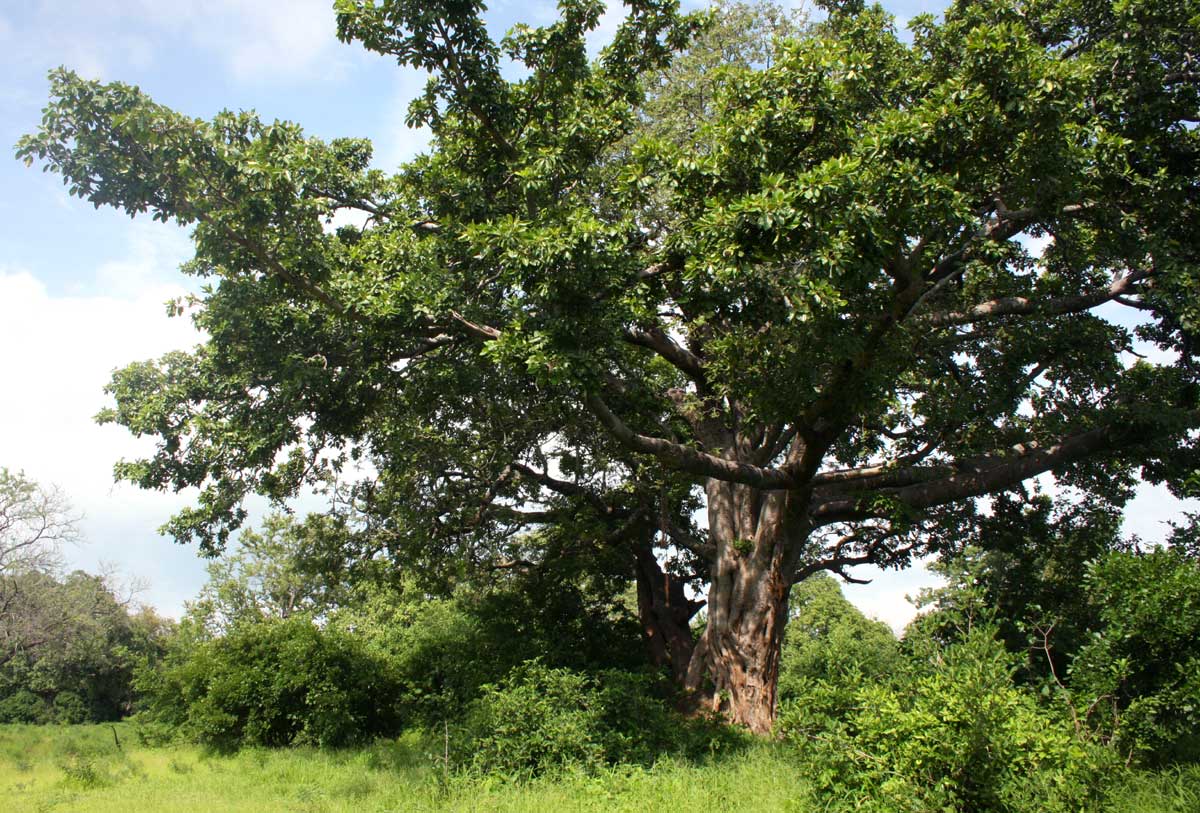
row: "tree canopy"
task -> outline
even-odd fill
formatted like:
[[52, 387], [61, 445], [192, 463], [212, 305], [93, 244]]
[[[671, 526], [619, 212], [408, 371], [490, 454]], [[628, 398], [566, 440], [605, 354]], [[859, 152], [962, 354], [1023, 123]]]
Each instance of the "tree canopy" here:
[[[789, 588], [811, 573], [870, 562], [894, 567], [950, 538], [973, 518], [975, 499], [1049, 472], [1064, 484], [1120, 502], [1138, 477], [1183, 488], [1196, 465], [1189, 433], [1199, 424], [1194, 353], [1200, 95], [1196, 64], [1197, 1], [958, 0], [940, 19], [916, 17], [908, 43], [881, 8], [829, 2], [827, 20], [767, 53], [722, 67], [694, 128], [657, 127], [645, 91], [704, 25], [704, 15], [681, 15], [674, 0], [634, 0], [609, 46], [589, 60], [584, 38], [604, 9], [597, 0], [562, 0], [554, 25], [515, 27], [498, 43], [487, 32], [482, 1], [338, 0], [338, 36], [431, 73], [408, 118], [432, 130], [431, 150], [391, 174], [371, 167], [368, 141], [311, 139], [296, 125], [227, 111], [206, 122], [161, 107], [135, 88], [54, 71], [43, 126], [18, 144], [18, 155], [61, 174], [72, 192], [95, 203], [193, 226], [197, 255], [184, 269], [208, 282], [189, 312], [209, 338], [200, 348], [118, 370], [109, 389], [117, 404], [101, 417], [160, 440], [149, 458], [119, 464], [117, 474], [146, 488], [201, 488], [197, 503], [168, 524], [175, 536], [216, 551], [245, 516], [240, 501], [252, 491], [280, 500], [363, 459], [375, 470], [352, 489], [375, 548], [407, 561], [485, 568], [508, 560], [525, 532], [550, 525], [571, 530], [575, 555], [615, 544], [653, 557], [653, 546], [679, 550], [676, 581], [659, 569], [661, 607], [681, 579], [708, 583], [706, 627], [693, 641], [685, 613], [656, 615], [672, 667], [686, 687], [757, 731], [770, 727]], [[1128, 362], [1134, 335], [1174, 354], [1175, 363]], [[362, 213], [363, 227], [328, 225], [344, 209]], [[1096, 313], [1133, 313], [1134, 330]], [[704, 505], [706, 533], [689, 515]]]

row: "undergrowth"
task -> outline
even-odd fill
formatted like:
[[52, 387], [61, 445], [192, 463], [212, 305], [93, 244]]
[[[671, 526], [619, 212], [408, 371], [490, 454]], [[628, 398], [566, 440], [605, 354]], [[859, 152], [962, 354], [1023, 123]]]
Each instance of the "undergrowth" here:
[[[802, 749], [763, 744], [693, 759], [674, 757], [646, 766], [614, 765], [588, 771], [567, 767], [535, 779], [516, 780], [496, 774], [446, 770], [440, 737], [411, 735], [348, 749], [248, 749], [226, 756], [184, 744], [143, 744], [133, 723], [110, 726], [0, 726], [0, 797], [4, 811], [87, 811], [91, 813], [288, 810], [309, 813], [370, 813], [374, 811], [635, 811], [688, 808], [735, 811], [825, 811], [839, 808], [838, 788], [822, 787], [812, 780], [818, 769]], [[1115, 813], [1195, 813], [1200, 810], [1200, 766], [1154, 771], [1123, 770], [1113, 775], [1101, 799], [1090, 810]]]

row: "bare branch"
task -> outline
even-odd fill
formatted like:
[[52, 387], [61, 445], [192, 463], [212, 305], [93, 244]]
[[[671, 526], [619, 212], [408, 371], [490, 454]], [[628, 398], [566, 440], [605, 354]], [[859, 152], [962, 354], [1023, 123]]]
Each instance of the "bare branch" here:
[[471, 336], [479, 340], [488, 341], [494, 340], [499, 338], [501, 334], [499, 330], [493, 327], [476, 323], [466, 318], [455, 310], [451, 310], [450, 314], [454, 321], [464, 327]]

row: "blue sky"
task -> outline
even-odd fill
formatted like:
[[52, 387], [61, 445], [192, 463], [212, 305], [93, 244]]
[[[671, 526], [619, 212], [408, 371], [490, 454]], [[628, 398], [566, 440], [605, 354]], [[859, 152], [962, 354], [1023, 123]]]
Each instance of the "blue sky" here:
[[[187, 497], [143, 492], [111, 481], [112, 462], [148, 448], [116, 427], [97, 427], [90, 418], [106, 403], [102, 389], [114, 367], [194, 344], [199, 338], [186, 320], [166, 318], [163, 302], [185, 290], [186, 281], [175, 268], [190, 255], [187, 234], [176, 227], [128, 217], [69, 197], [58, 179], [13, 160], [0, 160], [0, 441], [0, 464], [61, 487], [81, 513], [86, 544], [67, 552], [72, 565], [94, 570], [107, 562], [126, 578], [144, 584], [142, 600], [175, 615], [203, 583], [203, 563], [193, 552], [158, 536], [155, 530]], [[358, 47], [337, 42], [330, 0], [0, 0], [0, 142], [10, 145], [36, 127], [46, 96], [46, 71], [62, 64], [88, 77], [137, 84], [158, 101], [190, 115], [208, 118], [223, 108], [257, 110], [262, 117], [294, 120], [318, 137], [365, 136], [374, 141], [378, 166], [392, 168], [424, 146], [424, 136], [403, 126], [406, 103], [423, 87], [423, 77]], [[920, 569], [903, 574], [883, 574], [872, 587], [847, 589], [859, 606], [897, 625], [910, 615], [903, 595], [931, 582]], [[1178, 509], [1162, 492], [1151, 492], [1134, 504], [1129, 527], [1148, 538], [1162, 537], [1160, 522]], [[493, 2], [489, 20], [498, 34], [517, 21], [546, 22], [554, 15], [550, 2]], [[887, 2], [899, 19], [941, 8], [941, 3]], [[619, 17], [611, 7], [595, 39], [598, 45]]]

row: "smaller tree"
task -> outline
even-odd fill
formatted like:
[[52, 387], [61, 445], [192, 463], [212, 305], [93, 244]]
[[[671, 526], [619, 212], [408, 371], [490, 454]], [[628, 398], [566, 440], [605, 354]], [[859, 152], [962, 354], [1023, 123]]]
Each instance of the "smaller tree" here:
[[848, 676], [860, 674], [875, 677], [891, 673], [900, 656], [899, 644], [891, 630], [885, 623], [868, 618], [845, 598], [836, 580], [827, 573], [817, 573], [794, 587], [790, 601], [790, 618], [782, 651], [780, 686], [781, 697], [799, 694], [810, 682], [845, 680]]
[[1064, 701], [1079, 731], [1114, 745], [1123, 753], [1151, 763], [1200, 759], [1200, 641], [1200, 562], [1194, 554], [1195, 526], [1178, 526], [1168, 546], [1148, 549], [1119, 535], [1120, 515], [1110, 506], [1087, 502], [1055, 505], [1046, 496], [1009, 494], [995, 500], [990, 515], [981, 518], [961, 549], [945, 553], [934, 567], [949, 579], [944, 587], [923, 593], [919, 603], [934, 610], [919, 617], [910, 627], [905, 642], [932, 640], [937, 646], [954, 645], [982, 625], [994, 630], [1009, 652], [1025, 661], [1016, 674], [1019, 681], [1041, 687], [1044, 696]]
[[868, 618], [844, 597], [837, 581], [827, 573], [818, 573], [807, 578], [793, 589], [789, 605], [789, 620], [781, 653], [779, 692], [782, 711], [779, 723], [780, 731], [790, 736], [838, 727], [854, 712], [859, 692], [904, 668], [899, 642], [886, 624]]
[[56, 488], [43, 487], [19, 472], [0, 467], [0, 666], [22, 652], [35, 648], [54, 636], [63, 619], [60, 614], [29, 614], [25, 592], [31, 583], [30, 574], [58, 574], [62, 567], [62, 546], [78, 539], [77, 520], [63, 494]]
[[1093, 564], [1086, 577], [1087, 598], [1099, 622], [1071, 665], [1069, 684], [1077, 707], [1088, 713], [1087, 721], [1124, 751], [1151, 763], [1200, 761], [1200, 562], [1174, 549], [1157, 549], [1146, 552], [1112, 553]]
[[299, 521], [287, 514], [275, 513], [265, 518], [261, 530], [247, 530], [241, 534], [237, 549], [211, 561], [207, 566], [208, 580], [195, 601], [190, 604], [188, 614], [212, 634], [224, 632], [240, 623], [289, 618], [294, 615], [322, 616], [348, 601], [352, 589], [347, 571], [352, 554], [346, 551], [353, 535], [344, 518], [334, 514], [311, 514]]
[[0, 722], [76, 722], [116, 720], [132, 711], [135, 700], [132, 674], [139, 663], [161, 657], [172, 623], [144, 607], [131, 612], [131, 599], [121, 596], [107, 577], [76, 571], [64, 573], [63, 546], [79, 541], [78, 518], [58, 488], [42, 486], [24, 475], [0, 467]]
[[136, 702], [132, 674], [141, 663], [157, 661], [163, 654], [173, 623], [144, 607], [131, 614], [127, 601], [117, 594], [104, 577], [76, 571], [61, 577], [32, 570], [15, 579], [19, 599], [0, 623], [25, 644], [11, 652], [0, 668], [0, 722], [93, 722], [117, 720], [131, 712]]
[[1114, 550], [1129, 550], [1132, 544], [1120, 537], [1121, 514], [1118, 508], [1094, 499], [1055, 502], [1046, 495], [1014, 491], [995, 496], [989, 514], [980, 516], [965, 532], [959, 546], [945, 549], [932, 569], [948, 581], [944, 587], [923, 592], [917, 602], [921, 608], [936, 608], [914, 622], [923, 632], [945, 643], [961, 637], [983, 619], [995, 625], [999, 638], [1010, 652], [1027, 656], [1017, 675], [1023, 682], [1049, 680], [1065, 675], [1072, 658], [1097, 627], [1096, 609], [1088, 598], [1084, 577], [1090, 563]]

